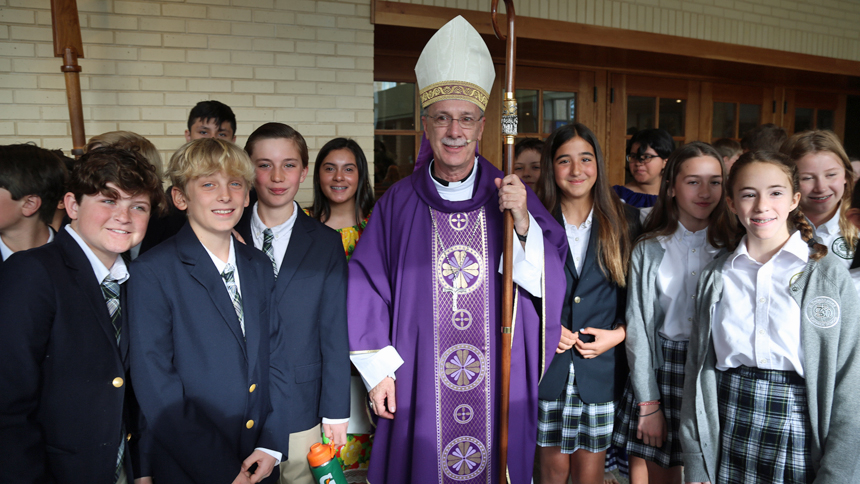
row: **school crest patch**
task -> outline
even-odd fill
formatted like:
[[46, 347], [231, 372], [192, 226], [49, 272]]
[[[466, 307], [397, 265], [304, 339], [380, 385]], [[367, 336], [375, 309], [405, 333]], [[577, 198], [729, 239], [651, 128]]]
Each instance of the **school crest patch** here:
[[829, 328], [834, 326], [840, 321], [840, 308], [838, 303], [832, 298], [825, 296], [820, 296], [807, 303], [804, 311], [807, 318], [813, 325], [822, 328]]
[[853, 259], [854, 255], [854, 251], [850, 251], [844, 237], [837, 237], [833, 242], [831, 246], [831, 251], [838, 256], [843, 259]]

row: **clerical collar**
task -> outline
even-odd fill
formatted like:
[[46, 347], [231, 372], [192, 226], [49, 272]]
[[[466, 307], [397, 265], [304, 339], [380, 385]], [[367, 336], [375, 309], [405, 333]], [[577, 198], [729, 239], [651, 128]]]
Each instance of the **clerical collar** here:
[[478, 159], [476, 155], [475, 163], [469, 175], [461, 181], [444, 183], [435, 177], [432, 170], [433, 163], [432, 160], [428, 167], [436, 189], [438, 194], [443, 200], [452, 201], [464, 201], [472, 198], [477, 177], [477, 169]]
[[444, 187], [456, 188], [457, 185], [465, 182], [475, 172], [475, 168], [477, 164], [477, 156], [471, 170], [465, 177], [460, 180], [455, 182], [451, 182], [444, 180], [440, 178], [435, 175], [433, 169], [433, 165], [434, 161], [431, 160], [430, 167], [430, 172], [431, 176], [436, 182]]

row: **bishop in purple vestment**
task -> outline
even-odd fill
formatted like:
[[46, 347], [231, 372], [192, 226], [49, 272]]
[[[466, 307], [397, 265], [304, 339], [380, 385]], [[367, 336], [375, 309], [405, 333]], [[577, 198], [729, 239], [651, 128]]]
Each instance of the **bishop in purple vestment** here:
[[498, 483], [501, 355], [501, 264], [503, 224], [502, 208], [512, 210], [516, 234], [514, 258], [515, 305], [512, 349], [508, 465], [510, 483], [530, 483], [536, 439], [538, 384], [559, 342], [561, 305], [565, 290], [563, 267], [568, 250], [564, 231], [515, 175], [507, 177], [485, 159], [475, 155], [474, 143], [481, 139], [484, 127], [483, 113], [494, 76], [490, 54], [477, 32], [460, 16], [441, 29], [425, 47], [416, 69], [424, 110], [421, 117], [433, 160], [390, 188], [379, 201], [350, 262], [348, 291], [350, 356], [368, 387], [373, 412], [379, 416], [368, 476], [369, 483]]

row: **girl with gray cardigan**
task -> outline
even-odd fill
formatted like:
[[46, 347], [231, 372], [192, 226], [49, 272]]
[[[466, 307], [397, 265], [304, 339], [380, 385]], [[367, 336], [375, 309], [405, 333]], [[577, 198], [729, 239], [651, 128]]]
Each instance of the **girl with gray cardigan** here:
[[857, 452], [860, 441], [857, 395], [860, 383], [860, 299], [844, 266], [824, 256], [828, 249], [812, 240], [812, 229], [798, 209], [800, 196], [797, 172], [782, 154], [753, 151], [742, 156], [734, 166], [728, 182], [729, 206], [747, 231], [732, 253], [723, 254], [704, 269], [697, 290], [695, 314], [687, 358], [680, 432], [684, 455], [685, 475], [687, 482], [850, 483], [859, 478]]
[[649, 482], [671, 484], [681, 484], [682, 453], [678, 435], [686, 356], [693, 312], [695, 291], [699, 273], [727, 244], [726, 237], [733, 236], [735, 227], [726, 206], [723, 183], [725, 172], [719, 153], [707, 143], [692, 142], [674, 151], [667, 162], [655, 208], [646, 221], [645, 232], [633, 250], [630, 265], [628, 299], [626, 313], [628, 337], [626, 346], [630, 375], [617, 415], [612, 444], [626, 450], [630, 457], [631, 483]]

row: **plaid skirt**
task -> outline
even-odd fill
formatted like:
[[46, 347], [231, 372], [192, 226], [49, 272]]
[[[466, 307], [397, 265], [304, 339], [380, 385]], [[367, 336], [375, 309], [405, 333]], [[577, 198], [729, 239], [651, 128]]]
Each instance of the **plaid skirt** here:
[[581, 401], [575, 381], [574, 365], [571, 361], [565, 395], [555, 400], [539, 400], [539, 414], [537, 444], [542, 447], [561, 447], [562, 454], [571, 454], [580, 449], [595, 453], [604, 451], [609, 447], [612, 435], [615, 406], [614, 402], [590, 404]]
[[756, 369], [743, 366], [718, 373], [718, 401], [719, 407], [721, 456], [715, 484], [763, 482], [778, 484], [811, 483], [815, 477], [810, 454], [810, 438], [811, 426], [807, 408], [807, 398], [804, 380], [794, 372]]
[[666, 420], [668, 430], [666, 439], [660, 448], [647, 445], [636, 437], [638, 424], [638, 402], [635, 398], [632, 386], [628, 379], [620, 406], [617, 412], [613, 441], [614, 445], [626, 449], [628, 454], [656, 463], [664, 468], [683, 465], [679, 433], [681, 408], [684, 380], [684, 372], [688, 342], [663, 340], [662, 347], [664, 363], [655, 373], [660, 394], [661, 409]]

